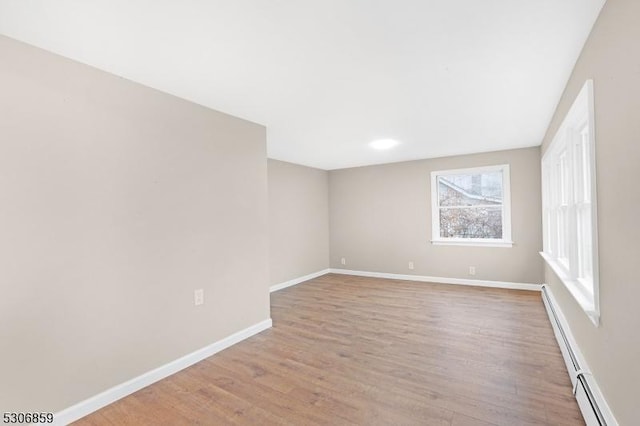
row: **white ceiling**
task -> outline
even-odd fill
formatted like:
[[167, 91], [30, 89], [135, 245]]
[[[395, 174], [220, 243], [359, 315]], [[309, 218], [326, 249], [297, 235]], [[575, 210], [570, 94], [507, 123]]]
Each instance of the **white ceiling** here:
[[[0, 33], [155, 88], [267, 126], [269, 157], [326, 169], [539, 145], [574, 63], [605, 0], [163, 0], [0, 0]], [[391, 137], [402, 143], [390, 151], [375, 151], [368, 147], [370, 140]]]

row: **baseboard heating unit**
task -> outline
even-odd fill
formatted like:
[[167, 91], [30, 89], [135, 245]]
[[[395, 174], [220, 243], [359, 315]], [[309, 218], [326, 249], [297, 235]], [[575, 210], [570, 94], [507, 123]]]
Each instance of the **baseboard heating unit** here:
[[572, 384], [574, 394], [586, 423], [589, 426], [619, 426], [610, 410], [575, 341], [567, 322], [556, 301], [551, 290], [547, 285], [542, 285], [542, 298], [567, 367]]

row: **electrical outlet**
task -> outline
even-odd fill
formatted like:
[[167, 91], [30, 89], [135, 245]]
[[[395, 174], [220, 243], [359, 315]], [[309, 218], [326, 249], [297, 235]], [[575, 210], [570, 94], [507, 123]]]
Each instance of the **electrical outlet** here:
[[408, 264], [408, 269], [410, 270], [414, 270], [414, 263], [413, 261], [409, 261]]
[[341, 259], [341, 263], [342, 265], [346, 265], [346, 258], [342, 257]]
[[469, 269], [469, 273], [470, 275], [474, 275], [476, 274], [476, 270], [475, 266], [470, 266]]
[[202, 289], [198, 289], [194, 290], [194, 302], [195, 306], [203, 305], [204, 303], [204, 290]]

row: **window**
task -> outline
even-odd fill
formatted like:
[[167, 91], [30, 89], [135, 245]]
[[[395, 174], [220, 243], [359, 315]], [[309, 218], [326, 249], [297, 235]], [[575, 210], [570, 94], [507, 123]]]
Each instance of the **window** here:
[[593, 84], [590, 79], [585, 84], [568, 113], [542, 159], [542, 170], [544, 245], [542, 256], [558, 276], [593, 322], [597, 325], [599, 321], [597, 239], [596, 216], [594, 107], [593, 109]]
[[469, 245], [511, 247], [509, 169], [508, 165], [432, 172], [431, 176], [432, 192], [432, 244]]

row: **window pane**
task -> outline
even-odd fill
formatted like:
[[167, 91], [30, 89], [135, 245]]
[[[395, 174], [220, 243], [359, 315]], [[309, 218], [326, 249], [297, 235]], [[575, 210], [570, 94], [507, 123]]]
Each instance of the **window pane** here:
[[494, 204], [499, 206], [502, 202], [503, 192], [502, 184], [503, 180], [503, 176], [501, 171], [473, 174], [463, 174], [438, 176], [438, 193], [440, 206], [466, 206]]
[[585, 127], [581, 134], [581, 153], [582, 155], [581, 160], [582, 178], [581, 176], [583, 193], [582, 196], [584, 202], [590, 202], [591, 194], [590, 195], [591, 185], [590, 178], [591, 174], [590, 167], [591, 169], [589, 150], [590, 147], [589, 142], [589, 128]]
[[560, 205], [568, 205], [569, 199], [569, 177], [566, 151], [563, 151], [559, 157], [559, 163], [558, 165], [559, 169], [560, 191]]
[[446, 208], [440, 210], [440, 237], [445, 238], [481, 238], [502, 239], [502, 207], [478, 207], [476, 208]]
[[566, 207], [562, 207], [558, 210], [557, 231], [558, 257], [565, 260], [568, 266], [569, 250], [569, 239], [568, 239], [570, 230], [569, 221], [569, 209]]
[[588, 205], [577, 210], [577, 224], [578, 230], [577, 234], [578, 240], [578, 262], [579, 264], [578, 277], [589, 280], [592, 279], [592, 251], [591, 247], [592, 243], [591, 238], [591, 213], [590, 208]]

